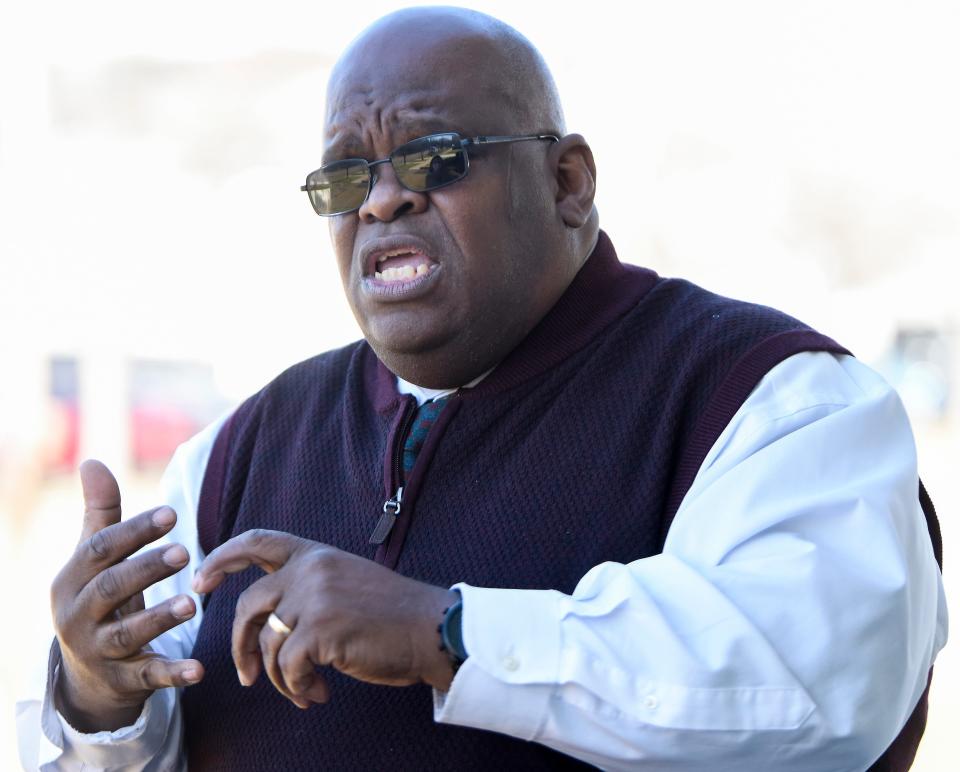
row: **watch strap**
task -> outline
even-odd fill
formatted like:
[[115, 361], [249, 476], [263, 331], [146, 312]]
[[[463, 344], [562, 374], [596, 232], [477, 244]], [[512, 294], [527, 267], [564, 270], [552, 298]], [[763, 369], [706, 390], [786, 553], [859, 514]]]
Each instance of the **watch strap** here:
[[468, 656], [463, 642], [462, 631], [462, 598], [458, 597], [456, 601], [444, 611], [443, 619], [438, 628], [441, 640], [440, 649], [447, 652], [455, 674]]

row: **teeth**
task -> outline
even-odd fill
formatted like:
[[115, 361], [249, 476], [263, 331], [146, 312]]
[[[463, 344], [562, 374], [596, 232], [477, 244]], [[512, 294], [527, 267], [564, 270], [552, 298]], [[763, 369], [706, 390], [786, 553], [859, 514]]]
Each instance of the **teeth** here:
[[429, 272], [429, 268], [428, 264], [422, 263], [415, 268], [411, 265], [407, 265], [402, 267], [393, 267], [387, 268], [381, 272], [375, 272], [375, 278], [382, 281], [389, 282], [404, 281], [412, 279], [418, 276], [422, 276]]
[[408, 248], [403, 248], [384, 253], [379, 257], [377, 258], [377, 262], [380, 263], [391, 257], [393, 257], [410, 254], [417, 254], [415, 251]]

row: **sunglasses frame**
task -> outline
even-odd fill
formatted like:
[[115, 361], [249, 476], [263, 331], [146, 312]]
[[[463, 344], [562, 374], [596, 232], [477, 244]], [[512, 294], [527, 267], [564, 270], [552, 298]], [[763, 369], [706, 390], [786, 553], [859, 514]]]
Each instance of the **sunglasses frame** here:
[[[391, 163], [400, 150], [414, 143], [441, 137], [445, 138], [454, 137], [453, 147], [464, 154], [464, 173], [457, 178], [420, 190], [410, 187], [403, 183], [395, 166], [393, 167], [399, 184], [406, 189], [418, 193], [427, 193], [460, 182], [468, 176], [470, 166], [468, 148], [479, 145], [508, 143], [532, 140], [546, 140], [557, 143], [560, 137], [550, 134], [523, 135], [479, 136], [464, 138], [457, 132], [437, 132], [413, 139], [394, 149], [388, 157], [372, 161], [360, 158], [342, 159], [323, 166], [307, 175], [307, 181], [313, 175], [326, 170], [335, 164], [342, 164], [349, 161], [354, 161], [366, 168], [367, 176], [367, 190], [363, 200], [358, 206], [335, 212], [319, 212], [313, 204], [313, 198], [309, 196], [312, 208], [320, 216], [327, 217], [350, 213], [359, 210], [368, 199], [376, 178], [371, 167], [386, 163]], [[301, 191], [309, 192], [320, 189], [319, 186], [312, 186], [308, 183], [300, 187]]]

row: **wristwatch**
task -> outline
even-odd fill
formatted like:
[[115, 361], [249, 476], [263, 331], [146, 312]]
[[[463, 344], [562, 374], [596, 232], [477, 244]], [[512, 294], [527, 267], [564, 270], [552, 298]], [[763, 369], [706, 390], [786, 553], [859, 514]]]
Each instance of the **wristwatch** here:
[[438, 628], [441, 638], [440, 648], [446, 651], [455, 674], [468, 656], [462, 639], [462, 598], [459, 597], [460, 594], [458, 590], [458, 601], [445, 610], [443, 620]]

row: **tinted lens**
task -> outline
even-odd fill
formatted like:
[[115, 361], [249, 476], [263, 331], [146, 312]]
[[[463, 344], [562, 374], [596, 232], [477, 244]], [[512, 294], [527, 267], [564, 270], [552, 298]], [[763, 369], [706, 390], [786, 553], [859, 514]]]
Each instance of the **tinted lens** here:
[[318, 214], [327, 215], [351, 211], [360, 207], [364, 201], [369, 190], [370, 174], [368, 164], [362, 159], [348, 159], [335, 162], [309, 174], [306, 181], [307, 192], [312, 206]]
[[432, 135], [414, 140], [396, 149], [390, 156], [391, 162], [399, 181], [408, 188], [415, 191], [427, 191], [451, 183], [464, 177], [467, 171], [466, 152], [461, 148], [459, 135], [454, 133]]

